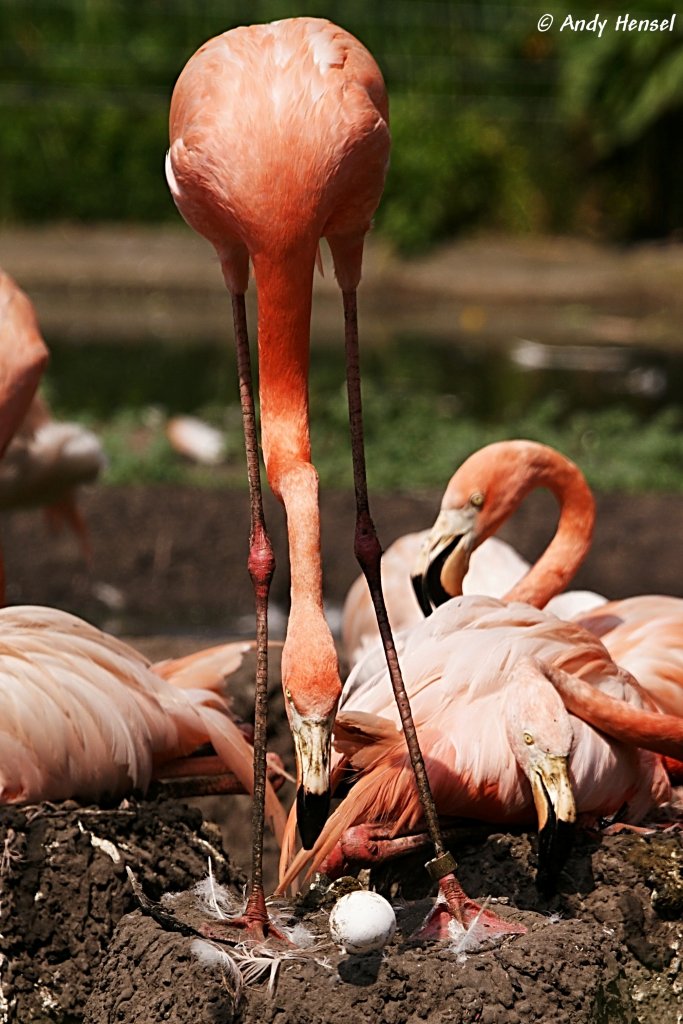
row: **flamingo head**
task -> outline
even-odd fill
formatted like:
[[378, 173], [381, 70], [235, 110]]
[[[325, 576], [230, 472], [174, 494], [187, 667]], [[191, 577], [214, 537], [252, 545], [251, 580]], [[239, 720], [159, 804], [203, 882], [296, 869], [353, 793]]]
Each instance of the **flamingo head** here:
[[467, 503], [459, 507], [442, 509], [422, 545], [411, 575], [411, 580], [419, 604], [425, 617], [451, 597], [461, 595], [463, 580], [467, 572], [472, 552], [479, 542], [477, 538], [477, 512], [480, 493], [476, 492]]
[[423, 545], [412, 575], [412, 580], [418, 601], [425, 615], [450, 598], [460, 595], [472, 552], [485, 540], [493, 535], [520, 504], [526, 494], [537, 486], [550, 486], [554, 475], [560, 472], [583, 478], [575, 465], [547, 446], [524, 439], [490, 444], [471, 455], [453, 475], [445, 491], [440, 512]]
[[574, 738], [570, 717], [559, 694], [546, 677], [540, 664], [532, 659], [525, 659], [517, 663], [506, 685], [505, 726], [510, 747], [519, 766], [529, 781], [537, 813], [539, 837], [537, 885], [545, 895], [554, 891], [559, 874], [571, 850], [576, 822], [576, 807], [569, 774], [569, 758]]
[[331, 739], [335, 716], [341, 690], [336, 654], [325, 659], [325, 665], [317, 664], [321, 651], [310, 650], [306, 662], [298, 661], [299, 671], [289, 671], [289, 664], [283, 653], [283, 686], [286, 709], [294, 743], [297, 773], [297, 823], [303, 847], [311, 850], [323, 827], [329, 812], [331, 792], [330, 781]]

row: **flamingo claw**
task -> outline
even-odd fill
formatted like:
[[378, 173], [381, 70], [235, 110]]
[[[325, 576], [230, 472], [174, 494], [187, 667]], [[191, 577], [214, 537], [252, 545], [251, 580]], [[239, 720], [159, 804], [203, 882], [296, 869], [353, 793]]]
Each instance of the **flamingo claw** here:
[[413, 938], [420, 940], [451, 940], [454, 936], [453, 927], [455, 922], [468, 931], [473, 931], [479, 940], [502, 937], [508, 935], [525, 934], [527, 930], [525, 926], [517, 922], [506, 920], [466, 896], [453, 874], [448, 874], [439, 881], [439, 895], [435, 904], [421, 927], [414, 933]]
[[207, 922], [203, 924], [200, 930], [204, 937], [218, 941], [229, 942], [237, 941], [231, 933], [231, 929], [243, 929], [246, 933], [248, 939], [258, 942], [263, 942], [269, 939], [274, 939], [285, 943], [290, 946], [294, 945], [281, 928], [274, 923], [268, 912], [263, 891], [257, 888], [252, 890], [243, 914], [218, 921]]

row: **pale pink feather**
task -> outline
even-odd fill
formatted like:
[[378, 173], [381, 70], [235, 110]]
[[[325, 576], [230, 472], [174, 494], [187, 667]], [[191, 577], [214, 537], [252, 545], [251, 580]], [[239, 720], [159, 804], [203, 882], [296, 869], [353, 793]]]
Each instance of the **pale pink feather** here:
[[[156, 770], [167, 761], [188, 755], [208, 741], [249, 792], [253, 789], [252, 749], [230, 715], [229, 701], [220, 690], [228, 674], [237, 667], [248, 644], [231, 644], [211, 650], [202, 664], [202, 652], [179, 661], [177, 685], [173, 685], [173, 662], [161, 666], [169, 681], [156, 672], [143, 657], [127, 645], [70, 614], [47, 608], [27, 606], [0, 609], [0, 803], [24, 803], [42, 800], [115, 798], [135, 789], [146, 790]], [[286, 817], [271, 786], [267, 785], [267, 812], [275, 834], [281, 837]]]

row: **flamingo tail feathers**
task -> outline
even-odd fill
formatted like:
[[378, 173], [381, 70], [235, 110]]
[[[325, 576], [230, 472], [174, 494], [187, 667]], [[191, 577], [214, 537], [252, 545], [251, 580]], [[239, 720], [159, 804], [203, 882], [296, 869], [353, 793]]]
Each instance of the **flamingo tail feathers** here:
[[227, 679], [241, 668], [247, 654], [255, 649], [255, 643], [245, 641], [228, 643], [208, 648], [180, 658], [162, 660], [151, 665], [151, 670], [173, 685], [181, 689], [202, 689], [225, 695]]
[[[253, 794], [254, 783], [253, 776], [253, 749], [240, 729], [225, 712], [204, 702], [205, 694], [197, 693], [199, 700], [196, 709], [204, 724], [211, 743], [228, 770], [232, 771], [248, 793]], [[270, 782], [266, 779], [266, 818], [280, 846], [283, 841], [287, 820], [285, 812]], [[187, 693], [192, 696], [192, 690]]]

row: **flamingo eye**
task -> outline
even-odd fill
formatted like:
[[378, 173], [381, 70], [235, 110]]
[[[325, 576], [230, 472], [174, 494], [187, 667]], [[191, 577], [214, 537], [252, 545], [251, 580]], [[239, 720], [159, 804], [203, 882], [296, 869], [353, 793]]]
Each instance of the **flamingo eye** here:
[[529, 733], [525, 732], [523, 737], [524, 739], [525, 744], [530, 745], [532, 745], [534, 742], [533, 736]]
[[285, 688], [285, 695], [288, 701], [292, 702], [292, 700], [293, 700], [291, 691], [287, 688], [286, 690]]
[[477, 508], [481, 508], [483, 506], [485, 498], [484, 494], [481, 492], [474, 492], [470, 498], [470, 503], [473, 507]]

